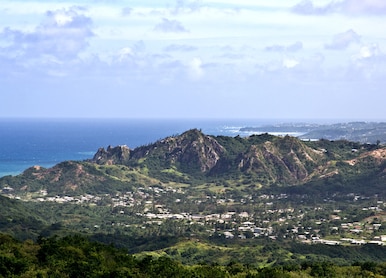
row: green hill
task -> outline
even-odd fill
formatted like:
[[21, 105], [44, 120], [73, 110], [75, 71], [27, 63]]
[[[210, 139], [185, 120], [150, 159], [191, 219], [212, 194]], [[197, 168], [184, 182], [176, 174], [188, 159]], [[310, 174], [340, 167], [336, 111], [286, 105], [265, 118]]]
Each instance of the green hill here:
[[[349, 249], [358, 244], [376, 245], [376, 253], [381, 257], [384, 253], [383, 239], [386, 234], [386, 147], [379, 144], [363, 144], [346, 141], [305, 141], [289, 136], [280, 137], [264, 134], [247, 137], [208, 136], [195, 129], [176, 136], [168, 137], [151, 144], [133, 149], [123, 146], [100, 148], [92, 159], [85, 161], [64, 161], [51, 168], [31, 167], [19, 175], [0, 178], [1, 200], [0, 230], [21, 239], [33, 239], [67, 235], [75, 233], [84, 235], [97, 241], [125, 248], [129, 253], [168, 256], [183, 262], [191, 260], [195, 263], [210, 262], [226, 265], [231, 263], [250, 264], [261, 267], [269, 265], [299, 264], [304, 261], [319, 261], [334, 258], [332, 250], [353, 250], [355, 254], [342, 257], [341, 264], [370, 260], [372, 247]], [[344, 246], [325, 247], [329, 244]]]
[[34, 211], [31, 211], [23, 202], [7, 198], [0, 195], [0, 231], [15, 235], [18, 238], [22, 239], [33, 238], [37, 238], [41, 231], [46, 225], [45, 221]]
[[243, 137], [208, 136], [197, 130], [190, 130], [180, 135], [169, 137], [148, 145], [139, 147], [132, 150], [124, 146], [100, 148], [92, 160], [80, 162], [70, 161], [61, 163], [49, 169], [33, 166], [17, 177], [4, 177], [0, 179], [0, 188], [9, 187], [20, 192], [30, 193], [45, 190], [51, 195], [60, 194], [109, 193], [127, 191], [137, 187], [152, 184], [165, 184], [176, 183], [183, 187], [202, 188], [207, 184], [218, 184], [225, 186], [227, 190], [240, 189], [240, 186], [246, 190], [266, 189], [274, 186], [282, 187], [321, 184], [326, 184], [333, 188], [357, 192], [359, 184], [366, 180], [366, 186], [380, 190], [385, 180], [385, 158], [386, 148], [379, 145], [360, 144], [347, 141], [303, 141], [290, 136], [278, 137], [266, 134]]

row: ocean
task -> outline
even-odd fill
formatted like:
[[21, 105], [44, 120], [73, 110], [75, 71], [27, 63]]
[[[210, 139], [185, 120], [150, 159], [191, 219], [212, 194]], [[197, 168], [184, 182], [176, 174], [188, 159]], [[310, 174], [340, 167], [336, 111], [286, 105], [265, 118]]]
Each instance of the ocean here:
[[245, 136], [249, 135], [238, 130], [242, 127], [251, 126], [259, 126], [278, 122], [273, 120], [236, 120], [226, 119], [222, 120], [194, 119], [0, 119], [0, 177], [8, 175], [15, 175], [19, 174], [31, 166], [38, 165], [45, 167], [51, 167], [60, 162], [68, 160], [85, 160], [93, 157], [98, 148], [107, 146], [126, 145], [132, 149], [139, 146], [148, 144], [172, 135], [176, 135], [193, 128], [201, 129], [206, 134], [210, 135]]

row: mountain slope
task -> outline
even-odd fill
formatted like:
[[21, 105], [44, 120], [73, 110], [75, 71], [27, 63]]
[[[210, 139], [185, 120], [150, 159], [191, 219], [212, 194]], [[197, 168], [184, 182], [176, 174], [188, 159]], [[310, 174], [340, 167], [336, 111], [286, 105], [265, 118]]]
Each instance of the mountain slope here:
[[[0, 183], [1, 187], [10, 187], [26, 194], [33, 192], [45, 191], [50, 195], [78, 194], [93, 193], [101, 194], [106, 193], [113, 193], [119, 190], [129, 190], [133, 187], [126, 180], [110, 175], [107, 167], [99, 168], [94, 164], [85, 162], [70, 161], [66, 161], [58, 164], [53, 167], [48, 169], [38, 166], [31, 167], [25, 171], [20, 175], [13, 177], [7, 176], [0, 179]], [[121, 172], [125, 169], [121, 167]]]
[[290, 136], [278, 137], [266, 134], [243, 137], [209, 136], [194, 128], [177, 136], [168, 137], [151, 144], [133, 149], [123, 146], [100, 148], [91, 160], [83, 162], [70, 161], [61, 163], [49, 169], [34, 166], [17, 177], [4, 177], [0, 179], [0, 187], [11, 187], [20, 191], [31, 192], [46, 190], [50, 194], [112, 193], [116, 191], [130, 190], [135, 187], [166, 183], [180, 183], [194, 185], [204, 185], [208, 183], [220, 183], [241, 184], [268, 188], [273, 185], [278, 186], [289, 186], [307, 184], [322, 184], [327, 183], [332, 186], [337, 182], [347, 187], [358, 184], [367, 179], [371, 184], [382, 184], [385, 179], [385, 147], [341, 141], [328, 141], [306, 142]]
[[188, 172], [206, 172], [215, 166], [224, 151], [223, 147], [213, 138], [202, 133], [197, 128], [186, 132], [178, 136], [172, 137], [168, 137], [153, 144], [137, 148], [132, 150], [119, 146], [114, 148], [108, 147], [106, 151], [102, 148], [98, 150], [92, 161], [99, 164], [122, 164], [136, 166], [143, 164], [146, 165], [153, 170], [166, 168], [174, 166]]
[[25, 206], [23, 202], [15, 200], [0, 196], [0, 230], [7, 233], [12, 234], [19, 238], [26, 239], [26, 233], [28, 233], [30, 238], [32, 237], [36, 237], [45, 224], [43, 220], [36, 214]]

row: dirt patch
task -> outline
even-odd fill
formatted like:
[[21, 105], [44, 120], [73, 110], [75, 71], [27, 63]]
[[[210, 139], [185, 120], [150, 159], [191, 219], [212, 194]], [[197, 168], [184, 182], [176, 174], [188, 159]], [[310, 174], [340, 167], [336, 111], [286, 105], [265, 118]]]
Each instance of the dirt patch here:
[[373, 151], [367, 152], [361, 155], [357, 158], [347, 161], [346, 161], [349, 165], [353, 166], [355, 165], [362, 160], [366, 158], [370, 157], [374, 158], [378, 163], [384, 162], [382, 161], [386, 160], [386, 149], [384, 148], [382, 149], [378, 149]]

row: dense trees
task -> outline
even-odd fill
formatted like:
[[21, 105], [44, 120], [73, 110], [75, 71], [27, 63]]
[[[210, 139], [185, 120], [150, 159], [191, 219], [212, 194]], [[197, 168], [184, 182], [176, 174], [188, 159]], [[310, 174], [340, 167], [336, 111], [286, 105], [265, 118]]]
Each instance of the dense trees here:
[[[125, 250], [115, 248], [111, 245], [106, 245], [91, 241], [84, 237], [77, 235], [63, 237], [39, 238], [36, 244], [31, 241], [20, 242], [5, 234], [0, 234], [0, 277], [56, 277], [60, 278], [79, 277], [139, 277], [143, 278], [150, 277], [225, 277], [270, 277], [348, 277], [352, 278], [359, 277], [384, 277], [386, 273], [386, 264], [372, 261], [358, 262], [351, 265], [342, 266], [330, 261], [312, 260], [311, 257], [298, 263], [286, 263], [257, 268], [236, 262], [232, 262], [222, 266], [210, 263], [191, 265], [185, 265], [166, 256], [155, 257], [151, 256], [136, 257], [128, 254]], [[373, 250], [376, 254], [380, 250]]]

